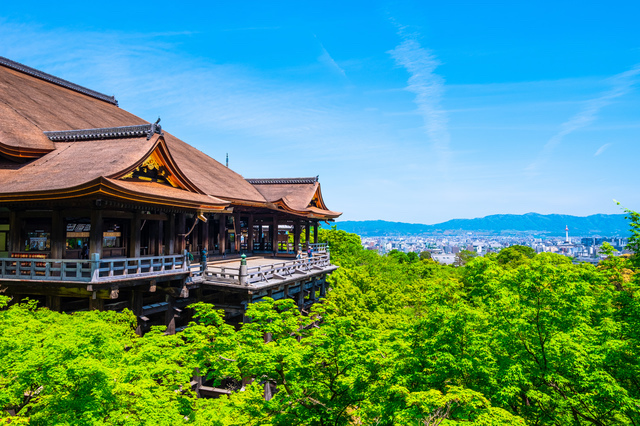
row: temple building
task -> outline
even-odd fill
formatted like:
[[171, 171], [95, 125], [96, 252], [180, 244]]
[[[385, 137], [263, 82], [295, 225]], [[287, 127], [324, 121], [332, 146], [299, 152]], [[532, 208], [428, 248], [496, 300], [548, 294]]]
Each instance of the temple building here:
[[[335, 219], [341, 214], [326, 208], [317, 178], [246, 179], [163, 129], [158, 121], [152, 124], [120, 108], [114, 98], [0, 57], [0, 292], [13, 296], [13, 303], [26, 297], [37, 299], [51, 309], [69, 311], [88, 309], [131, 309], [138, 317], [141, 332], [153, 324], [166, 324], [171, 332], [189, 318], [182, 308], [195, 301], [204, 300], [224, 309], [230, 321], [241, 320], [247, 305], [264, 297], [294, 297], [302, 308], [324, 294], [326, 276], [334, 269], [325, 246], [318, 243], [318, 223]], [[312, 257], [305, 255], [312, 248]]]

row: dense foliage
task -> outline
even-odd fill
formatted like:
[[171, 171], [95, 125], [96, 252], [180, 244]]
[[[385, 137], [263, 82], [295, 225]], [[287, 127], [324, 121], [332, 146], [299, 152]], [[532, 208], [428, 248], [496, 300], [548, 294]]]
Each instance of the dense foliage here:
[[[575, 265], [563, 256], [533, 253], [521, 246], [483, 257], [467, 258], [465, 267], [441, 266], [427, 258], [393, 253], [385, 257], [363, 249], [356, 235], [334, 230], [321, 231], [321, 238], [331, 244], [332, 261], [342, 267], [330, 277], [332, 291], [309, 315], [301, 315], [292, 300], [266, 301], [250, 306], [251, 321], [238, 330], [224, 323], [221, 315], [205, 303], [193, 306], [198, 321], [177, 336], [166, 336], [158, 329], [140, 338], [133, 333], [134, 318], [130, 313], [88, 312], [65, 315], [38, 308], [31, 302], [0, 309], [0, 405], [5, 411], [0, 423], [142, 425], [257, 425], [640, 425], [640, 289], [633, 259], [611, 257], [597, 267], [586, 264]], [[220, 387], [231, 378], [248, 384], [230, 396], [217, 399], [198, 399], [188, 383], [196, 370]], [[277, 389], [269, 400], [264, 398], [270, 385]]]

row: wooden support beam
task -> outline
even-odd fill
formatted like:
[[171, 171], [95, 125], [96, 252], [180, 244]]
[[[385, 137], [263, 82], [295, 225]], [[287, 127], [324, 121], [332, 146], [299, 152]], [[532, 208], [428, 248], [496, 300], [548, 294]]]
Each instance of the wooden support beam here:
[[130, 220], [131, 227], [129, 235], [129, 257], [135, 258], [140, 257], [140, 250], [141, 246], [140, 242], [141, 238], [141, 228], [142, 222], [141, 213], [138, 209], [134, 213], [134, 217]]
[[253, 252], [254, 244], [254, 218], [253, 214], [250, 214], [248, 218], [248, 234], [247, 251], [251, 253]]
[[225, 215], [220, 215], [219, 225], [218, 240], [219, 254], [225, 254], [226, 250], [226, 220], [227, 216]]
[[26, 282], [24, 282], [25, 285], [7, 287], [7, 294], [30, 295], [50, 296], [72, 298], [85, 298], [92, 297], [93, 293], [97, 294], [95, 298], [110, 299], [110, 289], [103, 289], [92, 291], [87, 291], [85, 287], [64, 287], [44, 285], [30, 285]]
[[317, 280], [314, 276], [314, 278], [312, 278], [312, 285], [310, 291], [310, 299], [313, 301], [317, 300], [316, 299], [316, 294]]
[[141, 288], [137, 287], [131, 290], [130, 301], [130, 306], [132, 311], [136, 317], [137, 321], [136, 334], [142, 335], [142, 329], [143, 321], [138, 317], [142, 316], [143, 306], [143, 293]]
[[10, 252], [17, 252], [21, 251], [20, 248], [21, 240], [22, 218], [22, 212], [11, 210], [9, 217], [9, 248], [8, 246]]
[[174, 254], [176, 249], [176, 216], [173, 212], [168, 215], [168, 220], [163, 224], [164, 238], [164, 253], [167, 255]]
[[242, 232], [241, 225], [240, 216], [237, 212], [235, 215], [234, 213], [234, 226], [235, 232], [234, 245], [234, 249], [235, 253], [239, 253], [240, 251], [240, 241]]
[[318, 221], [315, 221], [314, 224], [314, 241], [313, 241], [316, 245], [318, 242]]
[[293, 225], [294, 233], [294, 252], [295, 254], [299, 250], [300, 240], [301, 231], [300, 226], [300, 222], [299, 220], [295, 220]]
[[300, 291], [298, 292], [297, 299], [297, 304], [299, 308], [303, 308], [304, 306], [304, 290], [302, 284], [300, 284]]
[[185, 239], [186, 231], [186, 213], [178, 213], [176, 219], [176, 223], [175, 234], [176, 238], [175, 249], [177, 253], [183, 253], [186, 248], [186, 237]]
[[208, 251], [210, 247], [209, 240], [209, 221], [206, 222], [203, 222], [199, 224], [201, 233], [201, 237], [200, 239], [202, 247], [207, 249]]
[[160, 238], [159, 229], [160, 221], [147, 219], [146, 226], [148, 227], [149, 233], [148, 251], [148, 255], [156, 256], [160, 255], [159, 247], [160, 245]]
[[90, 298], [89, 301], [89, 309], [92, 310], [97, 310], [102, 311], [104, 306], [104, 299], [98, 298]]
[[272, 236], [272, 249], [275, 256], [278, 252], [278, 219], [277, 215], [273, 215]]
[[[190, 237], [191, 246], [189, 251], [195, 255], [199, 253], [199, 249], [201, 242], [200, 235], [201, 229], [201, 225], [199, 220], [195, 214], [193, 217], [193, 222], [190, 224], [195, 227], [193, 229], [189, 237]], [[191, 227], [188, 227], [188, 230], [191, 230]]]
[[174, 311], [175, 303], [175, 297], [171, 294], [166, 294], [166, 302], [169, 304], [165, 313], [165, 324], [167, 327], [165, 334], [170, 335], [174, 335], [176, 327], [175, 324], [175, 315]]
[[66, 244], [64, 223], [64, 219], [60, 210], [53, 210], [52, 215], [51, 240], [51, 259], [62, 259], [64, 256], [64, 252]]
[[58, 296], [46, 296], [46, 306], [50, 311], [59, 312], [61, 311], [61, 298]]
[[165, 254], [165, 244], [166, 244], [164, 228], [167, 223], [167, 221], [157, 221], [157, 251], [156, 251], [158, 256], [161, 255]]

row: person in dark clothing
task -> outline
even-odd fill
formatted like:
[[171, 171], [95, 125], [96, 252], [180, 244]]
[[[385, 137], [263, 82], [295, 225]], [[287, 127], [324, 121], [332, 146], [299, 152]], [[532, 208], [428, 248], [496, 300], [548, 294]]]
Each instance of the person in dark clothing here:
[[202, 271], [206, 270], [207, 264], [207, 258], [208, 252], [206, 247], [202, 247], [202, 249], [200, 253], [201, 257], [200, 262]]

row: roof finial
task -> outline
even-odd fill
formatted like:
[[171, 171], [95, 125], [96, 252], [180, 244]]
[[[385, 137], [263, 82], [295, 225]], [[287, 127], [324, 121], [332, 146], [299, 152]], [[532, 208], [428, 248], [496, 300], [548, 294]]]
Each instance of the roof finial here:
[[226, 166], [228, 169], [229, 165], [229, 156], [227, 152], [226, 154]]
[[163, 134], [162, 131], [161, 125], [159, 124], [161, 120], [159, 116], [157, 120], [155, 123], [151, 124], [151, 128], [150, 131], [147, 136], [147, 140], [149, 140], [153, 135], [153, 134], [157, 133], [161, 135]]

